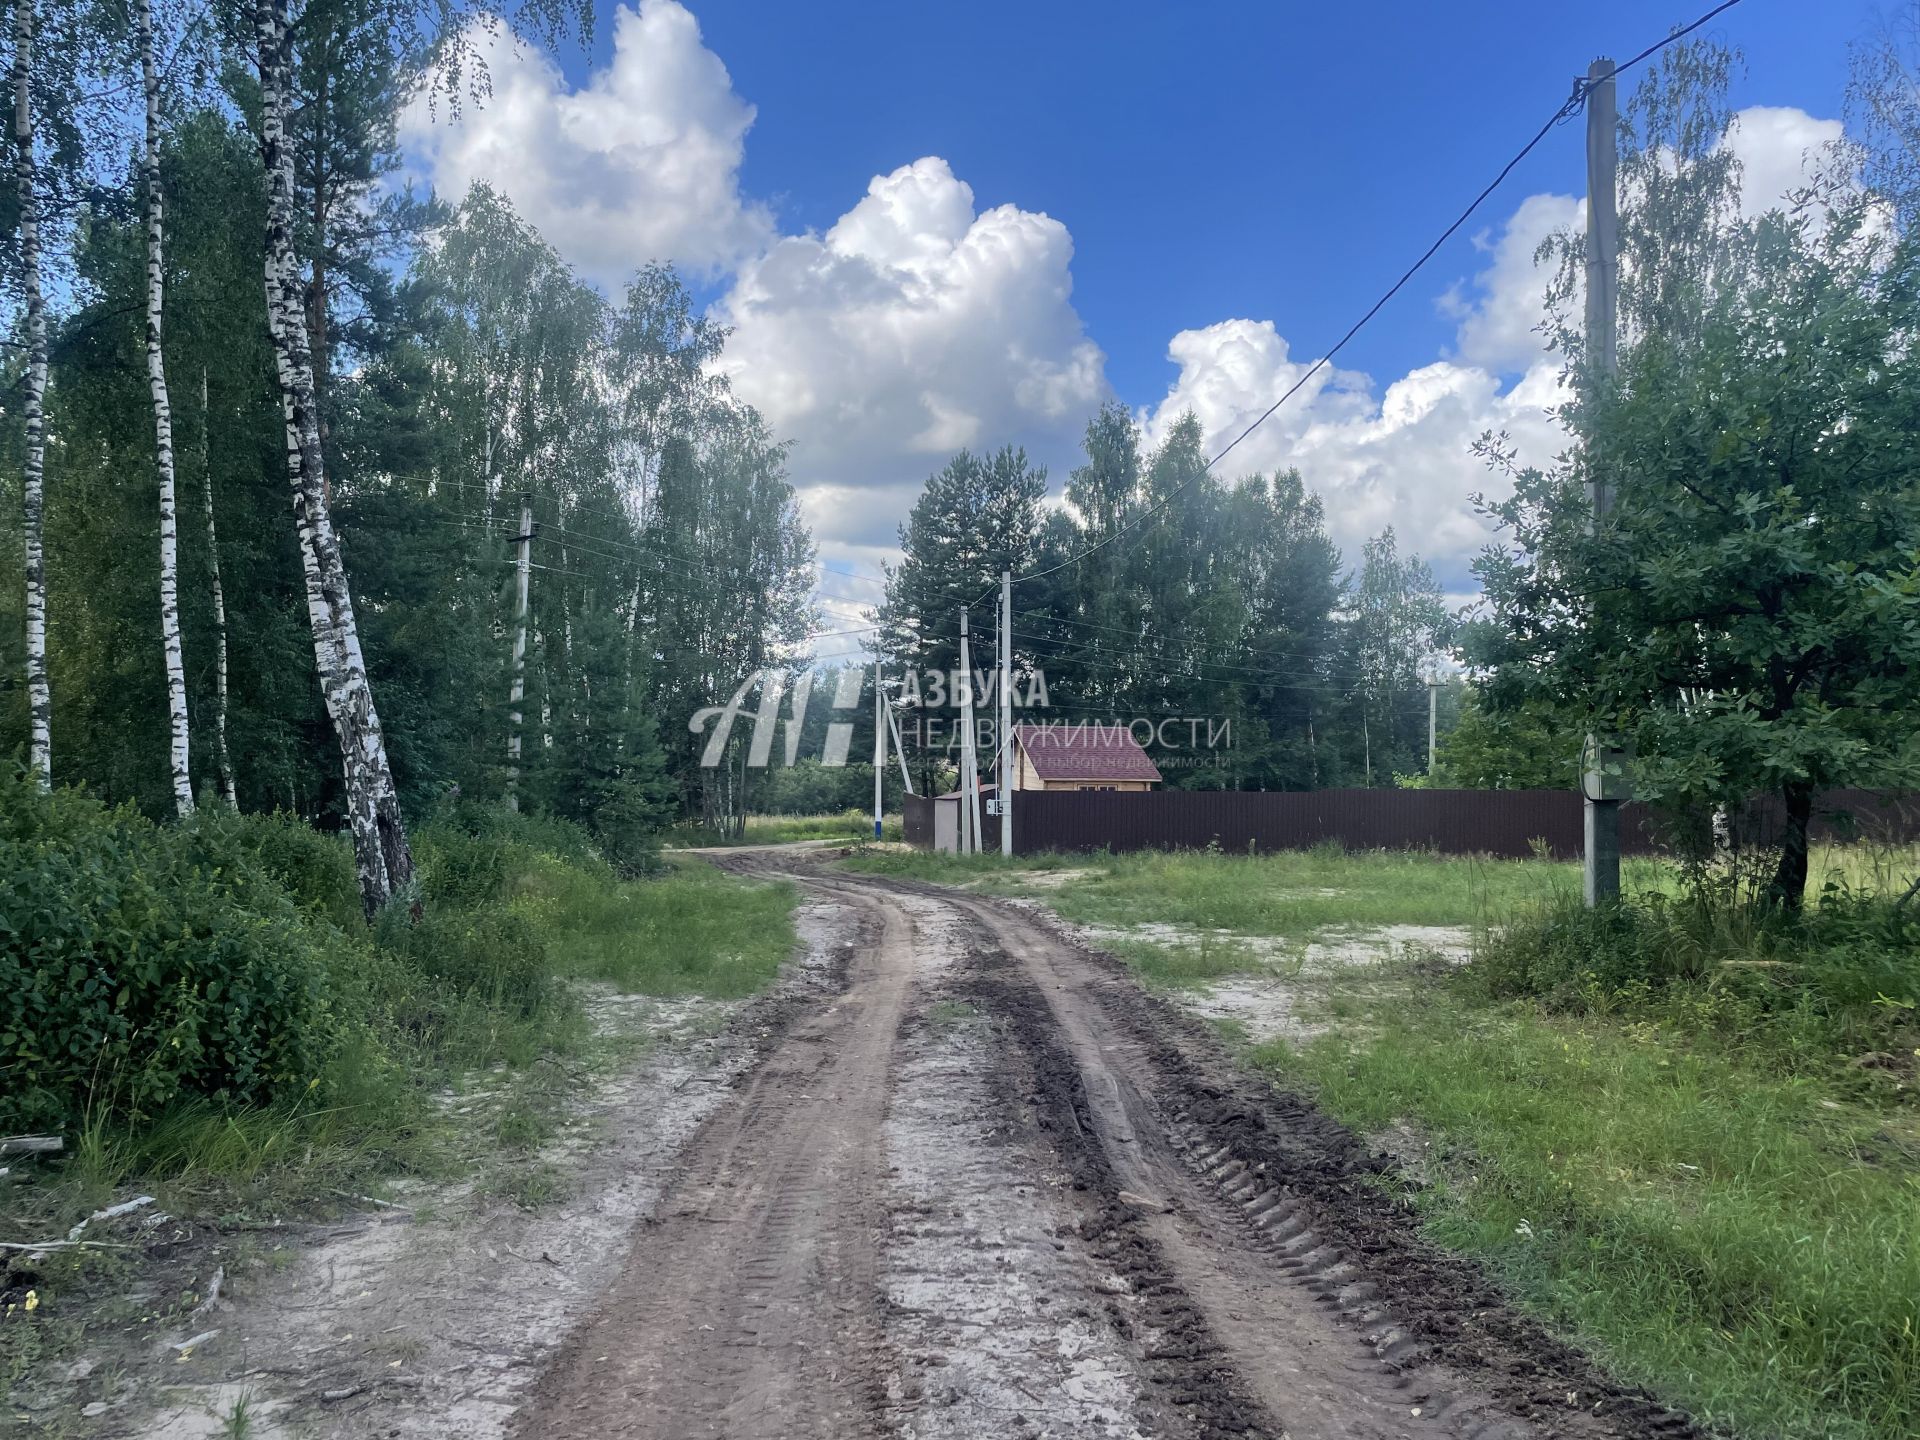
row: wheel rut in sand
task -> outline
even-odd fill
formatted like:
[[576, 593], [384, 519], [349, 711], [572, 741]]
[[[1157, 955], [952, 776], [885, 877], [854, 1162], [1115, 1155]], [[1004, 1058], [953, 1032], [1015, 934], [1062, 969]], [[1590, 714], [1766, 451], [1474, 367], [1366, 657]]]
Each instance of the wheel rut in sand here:
[[[541, 1381], [518, 1433], [525, 1437], [862, 1436], [1254, 1437], [1328, 1440], [1679, 1437], [1692, 1432], [1687, 1420], [1609, 1382], [1588, 1359], [1507, 1307], [1472, 1266], [1426, 1245], [1356, 1139], [1313, 1109], [1235, 1068], [1206, 1027], [1142, 991], [1121, 966], [1034, 915], [948, 890], [801, 866], [788, 873], [856, 926], [839, 994], [801, 1011], [685, 1153], [684, 1166], [600, 1307]], [[757, 855], [722, 862], [763, 873], [784, 861]]]
[[517, 1432], [530, 1440], [722, 1437], [837, 1437], [871, 1434], [888, 1364], [873, 1307], [885, 1111], [892, 1052], [910, 988], [911, 972], [890, 960], [909, 939], [904, 912], [875, 910], [873, 924], [847, 952], [844, 988], [794, 1018], [732, 1100], [694, 1140], [654, 1219], [641, 1228], [619, 1279], [542, 1380]]

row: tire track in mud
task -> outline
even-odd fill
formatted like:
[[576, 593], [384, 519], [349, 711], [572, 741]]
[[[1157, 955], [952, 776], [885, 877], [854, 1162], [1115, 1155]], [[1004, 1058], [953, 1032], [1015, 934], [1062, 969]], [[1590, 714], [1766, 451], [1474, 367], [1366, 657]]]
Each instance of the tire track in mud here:
[[1589, 1359], [1507, 1306], [1473, 1265], [1426, 1243], [1412, 1214], [1377, 1182], [1385, 1164], [1313, 1106], [1238, 1068], [1207, 1028], [1142, 990], [1123, 967], [1037, 915], [947, 888], [855, 875], [764, 853], [722, 860], [728, 869], [788, 876], [843, 912], [854, 929], [836, 994], [797, 1003], [760, 1062], [684, 1153], [683, 1167], [592, 1320], [572, 1337], [522, 1413], [521, 1437], [730, 1438], [1052, 1436], [1065, 1440], [1403, 1440], [1679, 1440], [1694, 1433], [1687, 1419], [1610, 1382]]
[[1095, 1290], [1125, 1290], [1124, 1281], [1100, 1265], [1079, 1232], [1091, 1205], [1050, 1145], [1030, 1102], [1038, 1088], [1019, 1048], [1008, 1044], [999, 1020], [971, 997], [963, 920], [947, 905], [899, 897], [915, 918], [916, 1012], [903, 1028], [887, 1122], [894, 1200], [881, 1262], [888, 1334], [902, 1367], [895, 1388], [897, 1423], [912, 1440], [965, 1440], [1002, 1433], [1070, 1440], [1139, 1440], [1178, 1429], [1169, 1410], [1154, 1400], [1129, 1343], [1110, 1321]]
[[515, 1433], [530, 1440], [688, 1440], [699, 1435], [744, 1440], [837, 1440], [880, 1433], [885, 1386], [895, 1367], [884, 1345], [877, 1313], [875, 1265], [884, 1161], [882, 1130], [896, 1036], [910, 998], [911, 973], [892, 960], [908, 937], [904, 912], [875, 906], [854, 944], [843, 949], [844, 980], [832, 999], [797, 1005], [756, 1069], [686, 1149], [680, 1171], [651, 1222], [642, 1227], [618, 1279], [538, 1384]]
[[1134, 1292], [1158, 1303], [1141, 1356], [1154, 1380], [1182, 1406], [1197, 1433], [1346, 1437], [1449, 1436], [1477, 1440], [1546, 1436], [1676, 1439], [1696, 1433], [1686, 1417], [1609, 1380], [1588, 1357], [1509, 1307], [1472, 1263], [1437, 1250], [1419, 1235], [1416, 1220], [1375, 1182], [1383, 1167], [1352, 1134], [1297, 1097], [1284, 1096], [1236, 1067], [1205, 1028], [1142, 991], [1122, 967], [1019, 911], [940, 887], [859, 877], [857, 883], [945, 901], [972, 923], [977, 939], [968, 994], [1002, 1018], [1040, 1077], [1035, 1103], [1049, 1118], [1056, 1148], [1105, 1206], [1088, 1233], [1099, 1253], [1135, 1277]]

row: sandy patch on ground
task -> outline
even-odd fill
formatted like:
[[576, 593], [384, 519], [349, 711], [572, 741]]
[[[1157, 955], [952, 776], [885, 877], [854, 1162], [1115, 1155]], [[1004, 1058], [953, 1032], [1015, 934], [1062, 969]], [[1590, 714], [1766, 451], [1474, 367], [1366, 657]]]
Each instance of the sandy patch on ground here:
[[[1312, 1001], [1324, 988], [1325, 982], [1346, 972], [1425, 954], [1459, 965], [1470, 957], [1473, 937], [1468, 927], [1400, 924], [1375, 927], [1327, 927], [1308, 941], [1154, 921], [1127, 926], [1061, 923], [1070, 932], [1097, 948], [1110, 948], [1117, 943], [1144, 942], [1174, 949], [1214, 948], [1245, 957], [1245, 972], [1170, 993], [1181, 1007], [1206, 1020], [1230, 1022], [1254, 1044], [1280, 1039], [1295, 1043], [1311, 1039], [1328, 1028], [1312, 1019]], [[1026, 908], [1041, 909], [1040, 902], [1027, 902]]]
[[960, 1002], [935, 1000], [957, 962], [965, 934], [951, 906], [904, 897], [898, 901], [915, 915], [915, 978], [930, 1002], [903, 1038], [885, 1136], [896, 1192], [882, 1270], [892, 1335], [902, 1369], [898, 1395], [908, 1436], [958, 1440], [1003, 1433], [1072, 1437], [1140, 1437], [1133, 1419], [1143, 1382], [1105, 1317], [1074, 1298], [1085, 1293], [1089, 1258], [1076, 1228], [1070, 1176], [1012, 1117], [990, 1082], [1000, 1041], [990, 1021]]

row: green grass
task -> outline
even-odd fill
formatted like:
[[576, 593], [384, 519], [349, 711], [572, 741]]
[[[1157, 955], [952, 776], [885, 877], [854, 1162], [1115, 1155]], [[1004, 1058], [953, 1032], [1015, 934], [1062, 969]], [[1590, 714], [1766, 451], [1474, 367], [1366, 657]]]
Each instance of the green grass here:
[[608, 982], [627, 992], [662, 996], [695, 994], [718, 998], [738, 998], [757, 992], [771, 980], [796, 943], [790, 916], [797, 895], [789, 883], [749, 881], [724, 873], [697, 859], [672, 862], [663, 875], [609, 885], [596, 876], [543, 856], [520, 879], [513, 904], [532, 915], [548, 937], [556, 971], [564, 975]]
[[1571, 865], [1324, 850], [1253, 858], [1199, 853], [1030, 857], [1018, 860], [872, 851], [843, 861], [847, 867], [1042, 899], [1070, 920], [1106, 928], [1170, 927], [1108, 944], [1150, 982], [1178, 987], [1284, 964], [1295, 940], [1402, 923], [1471, 929], [1477, 958], [1460, 974], [1406, 962], [1291, 977], [1299, 1012], [1323, 1033], [1309, 1043], [1249, 1045], [1244, 1025], [1223, 1021], [1222, 1034], [1244, 1058], [1364, 1133], [1410, 1122], [1441, 1157], [1417, 1202], [1435, 1241], [1481, 1259], [1520, 1303], [1603, 1357], [1616, 1372], [1736, 1434], [1883, 1440], [1920, 1433], [1920, 1126], [1912, 1056], [1920, 1053], [1920, 916], [1902, 918], [1885, 904], [1915, 873], [1917, 853], [1861, 847], [1815, 852], [1807, 920], [1764, 919], [1745, 903], [1761, 886], [1752, 873], [1723, 877], [1712, 903], [1689, 902], [1677, 867], [1630, 861], [1625, 880], [1637, 903], [1616, 923], [1596, 923], [1578, 907], [1579, 870]]
[[[1154, 923], [1227, 930], [1245, 935], [1307, 938], [1328, 927], [1404, 924], [1472, 926], [1491, 922], [1519, 905], [1579, 891], [1578, 867], [1538, 861], [1504, 861], [1416, 852], [1347, 852], [1324, 847], [1251, 856], [1192, 851], [1019, 857], [942, 855], [923, 851], [870, 851], [841, 862], [850, 868], [1043, 898], [1069, 920], [1106, 925]], [[1644, 860], [1628, 863], [1629, 884], [1660, 884], [1665, 868]], [[1062, 871], [1077, 872], [1060, 885], [1047, 883]]]
[[1486, 1261], [1511, 1292], [1561, 1330], [1596, 1348], [1617, 1372], [1735, 1432], [1810, 1437], [1896, 1437], [1920, 1431], [1920, 1139], [1910, 1121], [1834, 1100], [1820, 1083], [1761, 1071], [1731, 1056], [1678, 1043], [1651, 1027], [1549, 1017], [1528, 1006], [1477, 1004], [1456, 985], [1413, 979], [1346, 994], [1331, 1031], [1298, 1051], [1277, 1042], [1249, 1051], [1252, 1062], [1317, 1095], [1335, 1116], [1365, 1132], [1409, 1119], [1434, 1138], [1449, 1161], [1421, 1202], [1436, 1240]]
[[[794, 946], [791, 885], [743, 880], [691, 859], [637, 879], [623, 879], [572, 831], [485, 815], [421, 826], [416, 847], [425, 878], [426, 917], [389, 916], [370, 934], [355, 914], [348, 929], [334, 920], [344, 849], [272, 825], [268, 840], [293, 856], [283, 873], [298, 884], [308, 923], [327, 936], [329, 1012], [338, 1023], [337, 1042], [321, 1072], [276, 1104], [242, 1105], [199, 1096], [135, 1118], [124, 1114], [111, 1084], [98, 1086], [57, 1163], [21, 1165], [0, 1189], [0, 1237], [57, 1236], [90, 1211], [138, 1189], [155, 1195], [164, 1210], [238, 1231], [355, 1206], [405, 1176], [440, 1179], [479, 1171], [479, 1190], [531, 1209], [564, 1196], [567, 1179], [537, 1152], [559, 1129], [582, 1082], [632, 1054], [635, 1036], [595, 1034], [581, 1000], [582, 981], [651, 996], [744, 997], [766, 986]], [[131, 1263], [120, 1250], [59, 1250], [37, 1268], [37, 1308], [0, 1321], [0, 1400], [28, 1371], [105, 1317]]]
[[[966, 886], [992, 893], [1043, 899], [1064, 917], [1080, 923], [1117, 926], [1153, 923], [1230, 931], [1241, 935], [1306, 939], [1334, 927], [1376, 927], [1405, 924], [1478, 928], [1501, 924], [1518, 911], [1580, 895], [1581, 875], [1578, 863], [1449, 856], [1421, 851], [1346, 852], [1329, 845], [1311, 849], [1246, 856], [1204, 851], [1052, 854], [1006, 859], [996, 854], [957, 856], [924, 851], [868, 850], [839, 862], [852, 870]], [[1870, 894], [1901, 886], [1920, 868], [1920, 851], [1826, 846], [1812, 856], [1809, 892], [1817, 895], [1830, 880]], [[1675, 894], [1682, 881], [1676, 866], [1638, 857], [1623, 864], [1623, 887], [1631, 894]]]

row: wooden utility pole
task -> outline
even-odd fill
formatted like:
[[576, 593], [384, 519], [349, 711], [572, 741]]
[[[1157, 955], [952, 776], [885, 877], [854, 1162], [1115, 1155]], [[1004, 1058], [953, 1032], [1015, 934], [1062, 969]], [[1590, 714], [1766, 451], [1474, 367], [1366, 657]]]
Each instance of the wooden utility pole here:
[[523, 712], [531, 547], [533, 524], [530, 492], [522, 492], [519, 531], [516, 537], [516, 593], [508, 745], [507, 803], [509, 810], [519, 811], [518, 790], [522, 752]]
[[883, 837], [883, 782], [886, 759], [887, 721], [885, 693], [880, 659], [877, 655], [874, 665], [874, 715], [875, 735], [873, 765], [873, 838], [879, 842]]
[[[1588, 190], [1585, 266], [1585, 327], [1589, 384], [1596, 388], [1609, 384], [1617, 369], [1618, 240], [1615, 64], [1602, 57], [1590, 65], [1586, 89]], [[1590, 908], [1618, 899], [1620, 891], [1620, 803], [1626, 796], [1624, 757], [1607, 736], [1592, 734], [1587, 739], [1582, 777], [1584, 821], [1584, 900]], [[1593, 453], [1590, 435], [1588, 465], [1592, 528], [1598, 535], [1613, 505], [1613, 483], [1603, 476], [1605, 457]]]
[[1005, 858], [1013, 855], [1013, 795], [1015, 775], [1011, 689], [1012, 621], [1010, 571], [1002, 570], [999, 663], [999, 694], [997, 740], [999, 763], [997, 769], [997, 791], [999, 806], [1001, 853]]

